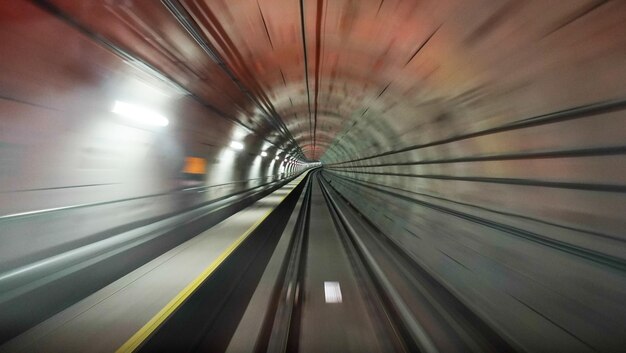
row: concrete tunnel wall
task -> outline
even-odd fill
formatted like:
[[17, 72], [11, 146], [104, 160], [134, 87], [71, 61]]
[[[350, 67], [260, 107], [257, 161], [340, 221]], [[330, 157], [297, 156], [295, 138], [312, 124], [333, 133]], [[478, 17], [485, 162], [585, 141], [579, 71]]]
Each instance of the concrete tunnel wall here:
[[[197, 111], [197, 116], [187, 115], [185, 124], [173, 121], [169, 127], [152, 129], [127, 124], [108, 111], [85, 108], [68, 112], [62, 108], [55, 110], [38, 107], [38, 101], [11, 101], [3, 100], [1, 104], [5, 117], [0, 137], [2, 144], [2, 175], [0, 201], [1, 224], [0, 270], [7, 270], [66, 251], [84, 244], [99, 233], [135, 222], [174, 213], [205, 202], [287, 178], [303, 168], [285, 160], [275, 160], [273, 156], [261, 157], [259, 148], [240, 151], [228, 147], [231, 140], [217, 136], [228, 136], [236, 127], [218, 118], [201, 115], [203, 111]], [[186, 156], [202, 157], [207, 162], [207, 173], [198, 177], [183, 173]], [[194, 136], [193, 129], [204, 125], [214, 136]]]
[[[626, 79], [623, 4], [613, 1], [561, 30], [540, 36], [548, 27], [544, 22], [530, 26], [525, 19], [540, 18], [545, 9], [536, 3], [486, 40], [468, 40], [465, 34], [471, 29], [478, 32], [486, 14], [479, 6], [454, 18], [455, 25], [443, 27], [429, 46], [428, 55], [413, 62], [410, 72], [399, 72], [394, 69], [370, 70], [366, 64], [378, 60], [357, 42], [353, 48], [334, 37], [336, 47], [353, 51], [344, 64], [352, 70], [345, 90], [322, 96], [329, 106], [320, 112], [320, 144], [328, 149], [319, 156], [331, 184], [383, 232], [408, 249], [414, 259], [467, 304], [524, 346], [538, 349], [576, 337], [596, 349], [616, 346], [626, 314], [622, 301], [625, 294], [626, 162], [624, 155]], [[295, 146], [245, 98], [179, 27], [164, 8], [154, 7], [144, 19], [150, 28], [167, 23], [163, 47], [181, 49], [176, 61], [120, 29], [114, 31], [67, 1], [62, 8], [122, 48], [132, 48], [136, 55], [155, 70], [113, 54], [110, 48], [58, 20], [49, 20], [44, 11], [27, 2], [0, 5], [6, 26], [0, 33], [0, 39], [10, 50], [3, 52], [1, 65], [0, 192], [0, 273], [88, 244], [98, 232], [157, 216], [292, 175], [305, 167], [283, 159]], [[135, 102], [159, 110], [171, 120], [164, 129], [133, 126], [110, 112], [115, 100]], [[277, 107], [291, 106], [288, 116], [304, 115], [300, 65], [288, 65], [272, 97]], [[196, 186], [181, 172], [187, 155], [206, 159], [207, 171]], [[291, 117], [284, 123], [304, 150], [310, 151], [307, 122]], [[274, 57], [253, 57], [260, 76], [276, 73], [268, 68]], [[25, 217], [12, 215], [83, 204], [98, 205]], [[245, 143], [244, 152], [229, 148], [232, 139]], [[371, 88], [353, 94], [363, 82]], [[357, 22], [340, 25], [344, 28], [359, 28]], [[526, 36], [513, 36], [524, 28], [530, 28]], [[153, 75], [155, 71], [167, 74], [165, 79]], [[228, 8], [227, 2], [216, 3], [218, 8]], [[184, 60], [189, 68], [172, 64]]]
[[[27, 24], [14, 26], [14, 31], [0, 30], [0, 40], [12, 49], [3, 52], [0, 107], [0, 277], [2, 292], [0, 300], [0, 340], [5, 340], [113, 280], [117, 270], [106, 273], [110, 260], [102, 260], [102, 268], [90, 268], [88, 262], [103, 254], [107, 247], [99, 244], [135, 232], [141, 226], [226, 197], [252, 191], [268, 190], [297, 175], [307, 166], [288, 153], [288, 147], [233, 119], [225, 118], [169, 84], [127, 63], [86, 39], [78, 50], [58, 51], [64, 41], [77, 34], [67, 27], [68, 36], [60, 35], [45, 42], [34, 39], [41, 34], [28, 30]], [[168, 117], [168, 126], [145, 126], [111, 112], [117, 100], [149, 108]], [[63, 268], [37, 269], [38, 263], [64, 261], [66, 266], [78, 264], [92, 273], [69, 286]], [[202, 158], [207, 170], [200, 174], [185, 173], [186, 157]], [[167, 246], [172, 247], [189, 238], [188, 230], [168, 235]], [[148, 259], [158, 255], [155, 248], [131, 256]], [[122, 274], [137, 266], [117, 259]], [[84, 74], [94, 62], [104, 65], [94, 72]], [[85, 255], [77, 260], [63, 260], [84, 251]], [[232, 141], [243, 143], [243, 150], [231, 146]], [[85, 53], [106, 58], [85, 59]], [[9, 23], [5, 7], [3, 23]], [[53, 57], [45, 52], [50, 50], [59, 54]], [[36, 10], [25, 2], [19, 5]]]
[[[493, 67], [485, 65], [487, 60], [472, 60], [472, 49], [462, 46], [453, 48], [456, 57], [467, 58], [455, 72], [464, 73], [464, 82], [491, 82], [472, 91], [461, 91], [448, 76], [441, 75], [422, 83], [429, 98], [415, 107], [402, 104], [403, 94], [390, 88], [384, 93], [399, 103], [355, 113], [323, 155], [324, 174], [341, 194], [378, 228], [410, 253], [413, 259], [471, 307], [510, 334], [514, 340], [535, 352], [545, 349], [580, 351], [587, 345], [603, 351], [619, 346], [626, 310], [622, 300], [626, 283], [622, 273], [626, 258], [624, 231], [626, 227], [626, 158], [622, 152], [626, 134], [624, 51], [615, 49], [625, 42], [616, 39], [617, 14], [606, 8], [591, 19], [570, 28], [545, 46], [519, 46], [504, 54], [495, 50], [489, 54]], [[581, 340], [562, 348], [569, 335]], [[460, 92], [451, 97], [438, 92]], [[620, 78], [608, 82], [601, 77]], [[543, 60], [527, 60], [539, 56]]]
[[[222, 197], [288, 178], [304, 168], [280, 141], [258, 131], [268, 128], [256, 122], [256, 130], [234, 118], [223, 116], [215, 107], [205, 105], [168, 80], [139, 64], [130, 64], [97, 42], [58, 20], [48, 21], [49, 28], [40, 33], [31, 27], [43, 24], [39, 19], [50, 19], [49, 15], [28, 1], [2, 4], [4, 29], [0, 34], [5, 47], [2, 61], [0, 151], [0, 272], [9, 271], [99, 240], [110, 230], [166, 215]], [[116, 101], [129, 102], [159, 112], [170, 120], [166, 127], [149, 127], [127, 120], [111, 112]], [[198, 176], [186, 175], [183, 171], [186, 157], [199, 157], [206, 161], [206, 172]], [[243, 143], [244, 149], [240, 151], [230, 147], [231, 140]], [[77, 45], [63, 46], [75, 40]]]

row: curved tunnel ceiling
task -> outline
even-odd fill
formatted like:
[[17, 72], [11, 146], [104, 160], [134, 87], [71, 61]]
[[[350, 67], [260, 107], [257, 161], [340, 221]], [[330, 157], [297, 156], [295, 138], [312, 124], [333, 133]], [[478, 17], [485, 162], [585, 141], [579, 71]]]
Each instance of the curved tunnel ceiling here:
[[[416, 142], [415, 137], [402, 139], [403, 131], [407, 126], [423, 133], [418, 141], [427, 141], [479, 129], [485, 125], [496, 125], [570, 106], [575, 102], [618, 97], [619, 87], [598, 87], [591, 93], [581, 85], [565, 93], [559, 88], [585, 82], [587, 73], [576, 73], [571, 58], [596, 56], [625, 40], [608, 40], [581, 47], [561, 36], [569, 24], [598, 9], [605, 2], [573, 1], [549, 7], [542, 1], [464, 1], [320, 0], [316, 1], [244, 0], [162, 0], [158, 6], [139, 1], [78, 2], [69, 0], [50, 0], [37, 3], [83, 31], [120, 50], [122, 55], [180, 87], [192, 97], [221, 116], [236, 121], [262, 139], [301, 158], [332, 163], [357, 159], [389, 150], [397, 150]], [[615, 30], [625, 6], [614, 5], [611, 15], [578, 37], [580, 41], [593, 40], [595, 34], [611, 31], [613, 39], [624, 33]], [[440, 124], [436, 131], [423, 128], [433, 123]], [[543, 56], [541, 62], [532, 58], [537, 55]]]
[[[411, 61], [413, 45], [427, 40], [439, 25], [431, 18], [419, 18], [432, 11], [424, 7], [421, 11], [408, 2], [392, 3], [353, 1], [305, 1], [299, 2], [255, 1], [181, 1], [182, 5], [229, 66], [240, 68], [239, 76], [253, 76], [256, 82], [246, 84], [262, 87], [264, 94], [270, 98], [272, 106], [287, 126], [295, 126], [292, 132], [307, 157], [314, 160], [321, 158], [338, 133], [345, 128], [353, 116], [367, 111], [380, 112], [396, 104], [392, 92], [405, 91], [421, 84], [420, 76], [406, 70], [407, 64], [397, 65], [403, 61]], [[410, 12], [417, 16], [402, 16], [399, 23], [389, 14]], [[398, 88], [388, 89], [395, 80]]]

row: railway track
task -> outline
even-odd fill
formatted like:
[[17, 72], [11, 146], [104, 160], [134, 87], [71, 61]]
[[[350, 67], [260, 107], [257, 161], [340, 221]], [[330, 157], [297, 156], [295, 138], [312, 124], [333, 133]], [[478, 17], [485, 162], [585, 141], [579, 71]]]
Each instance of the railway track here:
[[251, 237], [168, 319], [140, 348], [141, 352], [172, 351], [185, 352], [343, 352], [510, 352], [519, 350], [495, 328], [469, 309], [423, 268], [398, 244], [367, 221], [336, 192], [320, 171], [313, 171], [300, 186], [301, 190], [289, 196]]

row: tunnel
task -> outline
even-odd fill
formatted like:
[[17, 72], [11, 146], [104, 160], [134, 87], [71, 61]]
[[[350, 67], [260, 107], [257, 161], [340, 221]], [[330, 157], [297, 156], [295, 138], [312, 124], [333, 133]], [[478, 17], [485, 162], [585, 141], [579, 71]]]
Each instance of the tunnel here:
[[0, 352], [249, 352], [256, 353], [311, 352], [626, 352], [626, 1], [612, 0], [4, 0], [0, 6]]

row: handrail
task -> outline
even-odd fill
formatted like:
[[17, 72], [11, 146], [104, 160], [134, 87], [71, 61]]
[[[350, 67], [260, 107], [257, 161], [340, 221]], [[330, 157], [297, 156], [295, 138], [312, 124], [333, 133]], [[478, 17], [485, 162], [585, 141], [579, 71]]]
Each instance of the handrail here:
[[[219, 201], [203, 205], [137, 228], [129, 230], [101, 240], [73, 249], [0, 273], [0, 288], [4, 288], [0, 293], [0, 303], [7, 301], [47, 282], [55, 280], [56, 276], [63, 276], [65, 272], [72, 272], [85, 267], [94, 262], [99, 262], [102, 258], [112, 256], [120, 252], [151, 240], [182, 224], [204, 216], [208, 213], [216, 212], [231, 206], [241, 199], [228, 200], [238, 195], [234, 194]], [[262, 194], [263, 190], [253, 191], [256, 187], [248, 191], [250, 196]], [[276, 182], [288, 182], [294, 179], [289, 177]]]
[[[120, 199], [105, 201], [72, 205], [45, 209], [0, 215], [0, 222], [27, 217], [38, 216], [44, 214], [77, 209], [93, 207], [138, 200], [176, 194], [181, 192], [186, 193], [184, 192], [196, 191], [198, 187], [194, 188], [184, 188], [182, 189], [178, 188], [167, 192]], [[200, 187], [204, 190], [221, 186], [229, 185], [267, 178], [272, 178], [276, 176], [270, 176], [266, 177], [263, 177], [231, 182], [222, 184], [218, 184]], [[292, 173], [285, 176], [286, 179], [297, 173]]]

